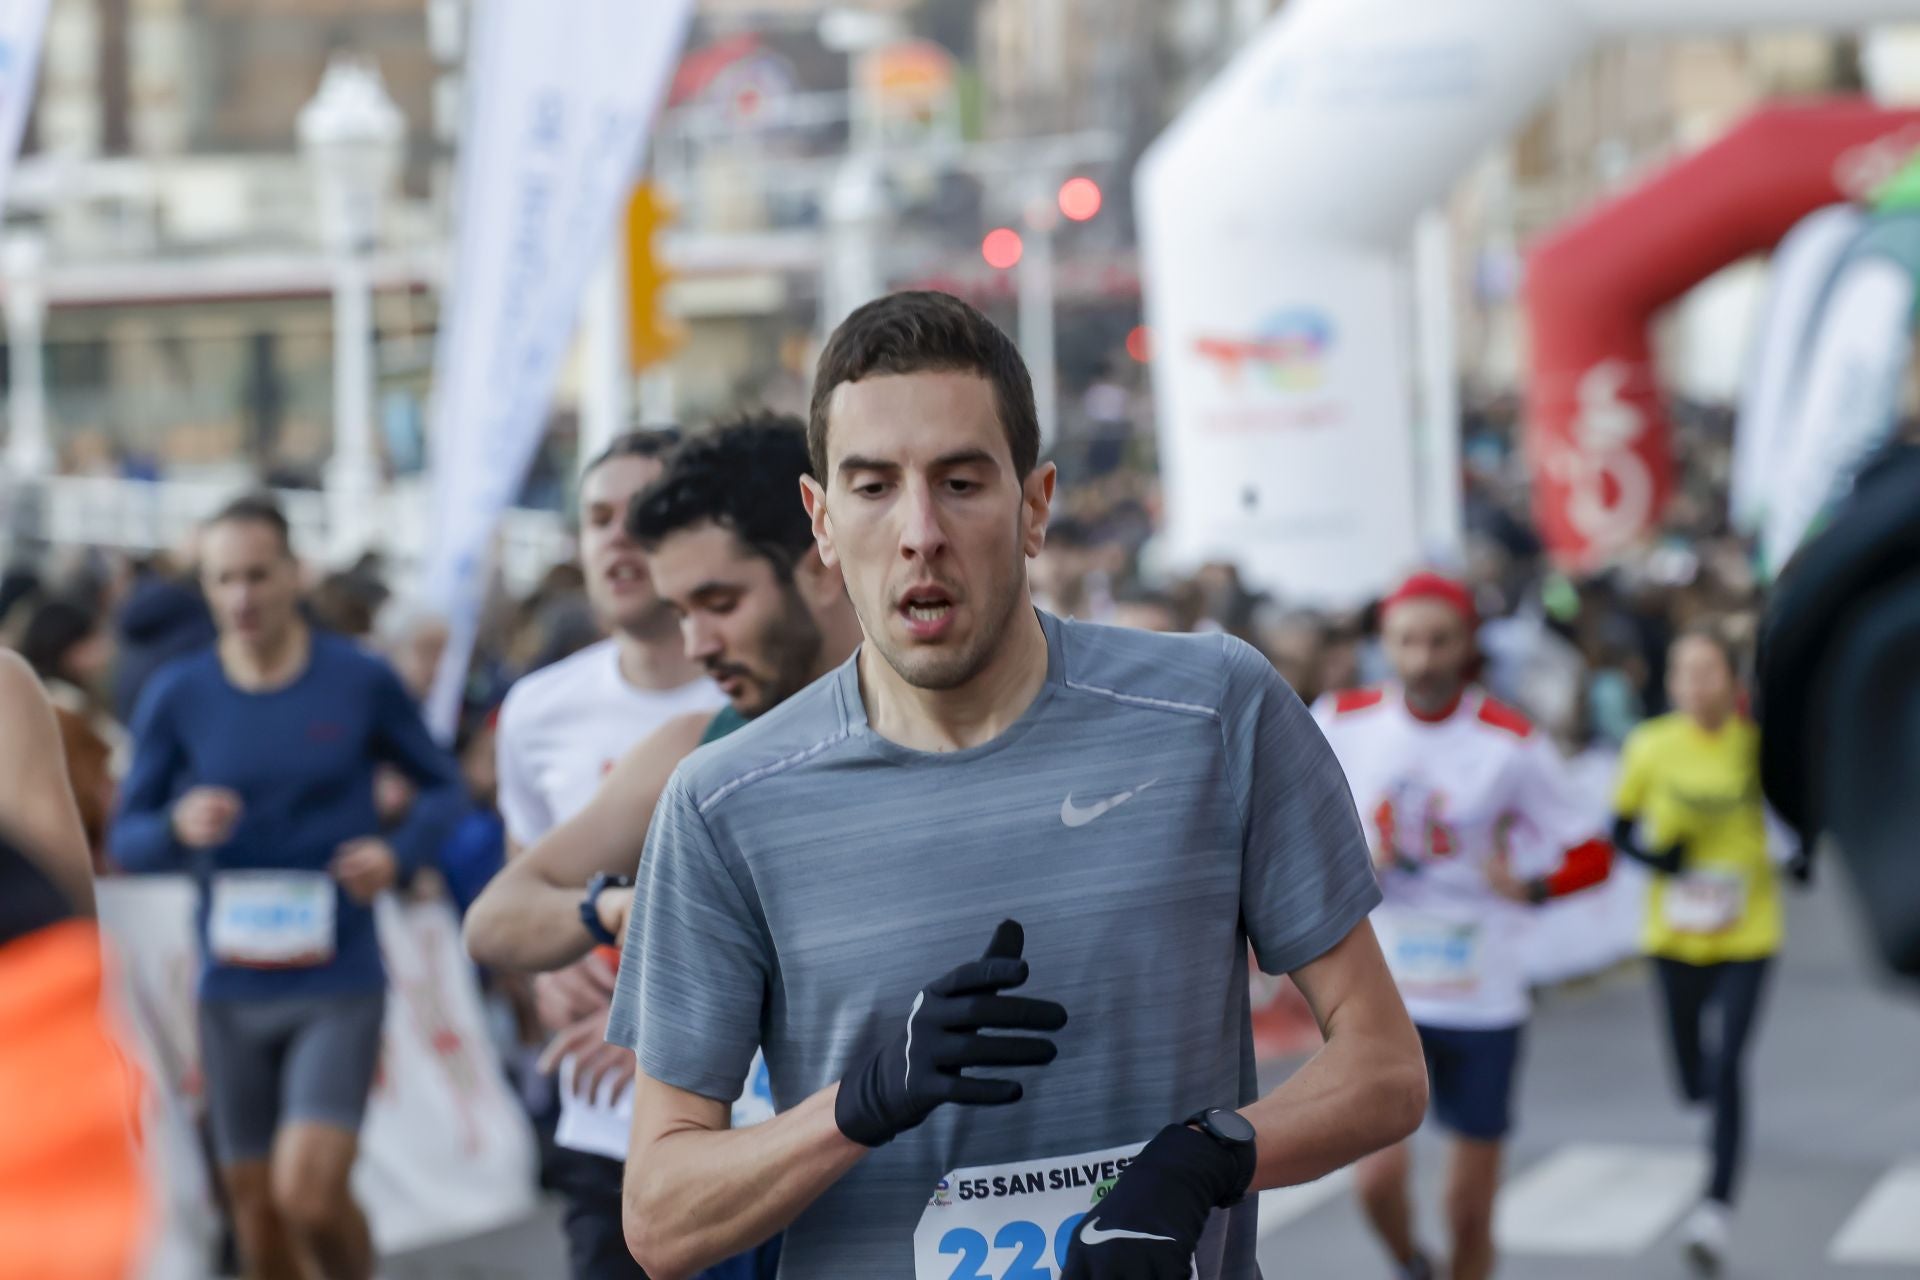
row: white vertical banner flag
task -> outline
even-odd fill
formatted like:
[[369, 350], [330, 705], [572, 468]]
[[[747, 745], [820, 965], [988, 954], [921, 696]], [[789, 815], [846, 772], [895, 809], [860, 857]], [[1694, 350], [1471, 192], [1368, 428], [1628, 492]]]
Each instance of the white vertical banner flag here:
[[5, 194], [33, 99], [50, 0], [0, 0], [0, 197]]
[[1862, 461], [1888, 438], [1898, 423], [1902, 386], [1913, 355], [1916, 302], [1920, 300], [1920, 213], [1877, 216], [1840, 264], [1818, 314], [1799, 395], [1784, 426], [1778, 469], [1760, 532], [1761, 569], [1769, 577], [1777, 574], [1835, 501], [1845, 495]]
[[483, 596], [493, 531], [517, 492], [543, 433], [548, 405], [590, 275], [605, 252], [644, 150], [645, 138], [679, 56], [693, 7], [693, 0], [483, 0], [475, 8], [457, 189], [457, 242], [436, 356], [430, 440], [436, 535], [427, 566], [426, 587], [449, 620], [451, 637], [426, 711], [436, 732], [451, 736]]
[[1841, 260], [1867, 223], [1866, 212], [1849, 204], [1825, 207], [1801, 221], [1772, 254], [1772, 271], [1760, 329], [1750, 359], [1734, 437], [1730, 510], [1737, 526], [1750, 532], [1758, 529], [1765, 518], [1769, 497], [1779, 485], [1784, 459], [1792, 452], [1788, 429], [1825, 297]]

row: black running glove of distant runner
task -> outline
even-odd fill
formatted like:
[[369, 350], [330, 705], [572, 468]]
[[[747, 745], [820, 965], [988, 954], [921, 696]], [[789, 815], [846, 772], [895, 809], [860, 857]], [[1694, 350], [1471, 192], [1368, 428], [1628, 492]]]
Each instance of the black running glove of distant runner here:
[[1014, 1080], [961, 1074], [965, 1069], [1041, 1066], [1053, 1061], [1058, 1048], [1045, 1036], [988, 1034], [982, 1032], [1058, 1031], [1068, 1022], [1065, 1008], [1051, 1001], [1001, 994], [1027, 982], [1023, 927], [1010, 920], [1001, 922], [982, 958], [960, 966], [926, 986], [916, 997], [897, 1035], [881, 1050], [842, 1078], [835, 1104], [835, 1120], [841, 1132], [854, 1141], [873, 1148], [918, 1125], [940, 1104], [1006, 1105], [1020, 1100], [1023, 1087]]
[[1076, 1228], [1063, 1271], [1063, 1280], [1188, 1280], [1193, 1273], [1194, 1255], [1212, 1209], [1233, 1203], [1246, 1191], [1253, 1172], [1213, 1139], [1184, 1124], [1165, 1127], [1124, 1169], [1109, 1193], [1092, 1207]]

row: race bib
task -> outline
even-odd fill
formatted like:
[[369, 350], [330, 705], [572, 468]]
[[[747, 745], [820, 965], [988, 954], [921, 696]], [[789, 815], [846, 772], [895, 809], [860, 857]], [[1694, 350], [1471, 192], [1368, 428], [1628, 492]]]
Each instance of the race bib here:
[[1039, 1280], [1061, 1274], [1074, 1231], [1145, 1144], [1133, 1144], [1083, 1155], [956, 1170], [939, 1181], [915, 1232], [915, 1280]]
[[212, 881], [208, 921], [208, 943], [211, 954], [220, 964], [261, 968], [309, 967], [328, 963], [335, 954], [336, 885], [330, 877], [318, 872], [268, 871], [217, 872]]
[[1663, 916], [1669, 928], [1682, 934], [1710, 934], [1724, 931], [1738, 922], [1745, 910], [1746, 884], [1745, 878], [1732, 873], [1701, 871], [1671, 878], [1667, 881], [1663, 896]]
[[1405, 994], [1441, 995], [1471, 992], [1480, 985], [1482, 970], [1482, 928], [1478, 923], [1416, 916], [1395, 919], [1388, 956], [1393, 975]]
[[[1144, 1144], [1133, 1144], [1085, 1154], [955, 1170], [938, 1182], [914, 1234], [915, 1280], [1049, 1280], [1062, 1275], [1072, 1238]], [[1214, 1214], [1202, 1239], [1198, 1256], [1211, 1258], [1224, 1247], [1223, 1214]]]

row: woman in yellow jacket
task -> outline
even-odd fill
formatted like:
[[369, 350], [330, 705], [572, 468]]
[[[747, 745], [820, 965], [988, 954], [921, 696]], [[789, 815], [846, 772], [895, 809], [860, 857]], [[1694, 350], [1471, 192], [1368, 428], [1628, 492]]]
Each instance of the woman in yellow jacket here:
[[[1729, 645], [1713, 632], [1698, 628], [1678, 637], [1668, 655], [1668, 693], [1677, 711], [1642, 724], [1625, 741], [1616, 798], [1615, 845], [1653, 870], [1642, 944], [1655, 963], [1678, 1084], [1688, 1101], [1712, 1106], [1711, 1175], [1705, 1198], [1683, 1227], [1684, 1246], [1695, 1265], [1709, 1273], [1723, 1262], [1744, 1137], [1743, 1064], [1758, 1018], [1766, 975], [1782, 936], [1782, 908], [1768, 846], [1765, 809], [1759, 779], [1758, 730], [1741, 711], [1736, 665]], [[1719, 1020], [1711, 1054], [1703, 1050], [1702, 1025], [1710, 1008]]]

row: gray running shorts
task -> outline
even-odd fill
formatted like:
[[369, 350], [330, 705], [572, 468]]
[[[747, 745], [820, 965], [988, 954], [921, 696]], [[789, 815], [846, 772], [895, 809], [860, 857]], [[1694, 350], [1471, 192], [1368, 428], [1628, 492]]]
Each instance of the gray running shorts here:
[[268, 1158], [279, 1126], [295, 1122], [324, 1124], [357, 1134], [369, 1095], [378, 1058], [386, 996], [383, 992], [342, 996], [202, 1002], [198, 1014], [203, 1068], [217, 1154], [224, 1165]]

